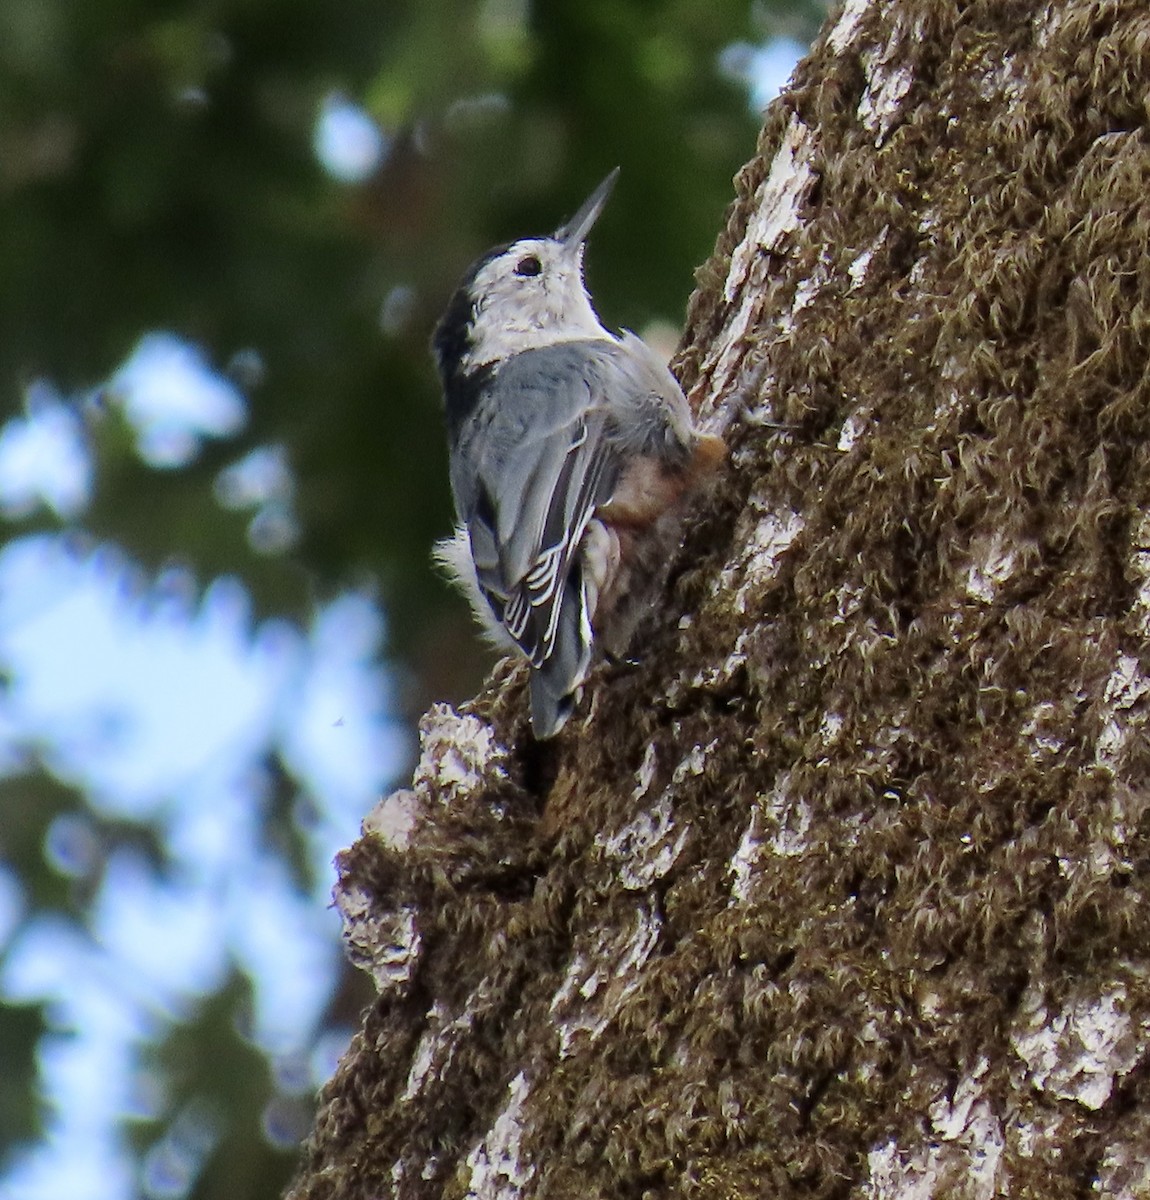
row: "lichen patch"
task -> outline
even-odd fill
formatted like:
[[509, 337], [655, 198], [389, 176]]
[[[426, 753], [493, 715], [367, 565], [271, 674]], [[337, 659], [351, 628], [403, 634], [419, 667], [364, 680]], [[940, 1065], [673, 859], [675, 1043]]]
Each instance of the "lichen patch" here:
[[744, 294], [752, 264], [764, 254], [780, 250], [786, 236], [799, 227], [802, 204], [814, 180], [811, 162], [813, 155], [813, 134], [798, 118], [792, 118], [773, 160], [768, 173], [756, 196], [756, 214], [748, 226], [745, 238], [732, 256], [724, 291], [725, 300], [732, 302]]
[[973, 547], [973, 556], [968, 566], [966, 576], [966, 591], [968, 596], [982, 603], [991, 603], [1002, 585], [1011, 579], [1017, 569], [1018, 555], [1016, 549], [996, 533], [981, 541]]
[[534, 1174], [534, 1165], [521, 1159], [521, 1147], [525, 1106], [531, 1090], [525, 1074], [521, 1072], [509, 1083], [507, 1101], [488, 1133], [469, 1154], [466, 1161], [470, 1172], [466, 1196], [470, 1200], [517, 1200]]
[[473, 715], [456, 713], [449, 705], [437, 704], [432, 707], [420, 722], [420, 759], [413, 776], [415, 790], [428, 789], [443, 802], [471, 794], [495, 778], [505, 777], [506, 748], [499, 744], [490, 725]]
[[866, 427], [867, 419], [860, 411], [849, 415], [842, 425], [836, 447], [841, 452], [848, 452], [854, 448]]
[[378, 801], [363, 820], [362, 829], [364, 835], [374, 837], [395, 850], [402, 851], [408, 847], [417, 824], [420, 808], [420, 799], [417, 793], [409, 789], [399, 789]]
[[797, 117], [793, 117], [757, 194], [754, 213], [743, 238], [731, 256], [723, 292], [728, 304], [738, 303], [728, 315], [725, 333], [716, 341], [717, 351], [703, 369], [709, 383], [707, 399], [695, 398], [695, 408], [708, 412], [716, 399], [728, 393], [747, 348], [746, 341], [760, 307], [758, 288], [747, 285], [765, 277], [769, 257], [783, 249], [787, 237], [800, 227], [802, 208], [815, 181], [813, 162], [815, 150], [813, 133]]
[[1097, 995], [1080, 994], [1055, 1010], [1033, 989], [1023, 999], [1018, 1020], [1010, 1041], [1022, 1064], [1027, 1080], [1033, 1087], [1096, 1112], [1110, 1097], [1116, 1080], [1129, 1073], [1144, 1055], [1150, 1042], [1150, 1020], [1134, 1021], [1127, 1009], [1127, 986], [1117, 982]]
[[350, 958], [368, 970], [380, 994], [391, 994], [406, 987], [412, 980], [420, 958], [422, 942], [417, 926], [415, 908], [407, 906], [381, 916], [375, 912], [372, 896], [362, 887], [350, 886], [335, 890], [335, 903], [341, 919], [344, 945]]
[[1115, 666], [1104, 686], [1100, 711], [1100, 730], [1096, 743], [1096, 752], [1098, 764], [1113, 770], [1126, 743], [1134, 713], [1139, 712], [1139, 725], [1143, 720], [1144, 701], [1150, 690], [1150, 681], [1143, 672], [1138, 659], [1131, 655], [1120, 652]]
[[965, 1098], [958, 1118], [950, 1114], [934, 1127], [937, 1140], [932, 1144], [915, 1146], [913, 1150], [902, 1149], [893, 1141], [886, 1141], [872, 1149], [867, 1157], [868, 1177], [862, 1193], [869, 1200], [934, 1200], [943, 1195], [960, 1200], [993, 1200], [1007, 1194], [1009, 1176], [1004, 1163], [1005, 1138], [1002, 1123], [985, 1099]]
[[662, 922], [656, 913], [641, 906], [633, 914], [630, 928], [597, 931], [593, 948], [577, 950], [565, 975], [549, 1006], [558, 1031], [558, 1056], [562, 1060], [578, 1052], [586, 1052], [603, 1034], [639, 985], [642, 969], [658, 943]]
[[665, 793], [654, 805], [641, 811], [622, 828], [610, 834], [600, 834], [595, 842], [605, 855], [617, 863], [622, 885], [629, 890], [641, 891], [647, 889], [670, 872], [687, 842], [688, 829], [675, 824], [671, 795]]
[[875, 146], [879, 147], [886, 141], [898, 119], [901, 104], [914, 82], [914, 72], [904, 48], [906, 38], [917, 39], [921, 31], [919, 27], [904, 29], [902, 22], [897, 16], [890, 24], [887, 40], [881, 49], [869, 48], [863, 51], [862, 56], [866, 87], [857, 109], [858, 119], [874, 139]]
[[872, 0], [846, 0], [835, 23], [826, 35], [826, 43], [830, 50], [836, 53], [841, 53], [852, 45], [856, 37], [863, 18], [872, 6]]
[[850, 280], [850, 291], [861, 287], [865, 283], [873, 258], [886, 242], [890, 232], [890, 226], [885, 224], [879, 234], [847, 265], [847, 274]]
[[722, 571], [715, 581], [715, 591], [729, 591], [735, 583], [734, 608], [738, 613], [748, 612], [752, 593], [766, 586], [774, 576], [776, 564], [803, 530], [804, 520], [798, 512], [791, 510], [776, 512], [756, 513], [753, 501], [748, 512], [748, 528], [744, 534], [743, 546], [737, 560]]

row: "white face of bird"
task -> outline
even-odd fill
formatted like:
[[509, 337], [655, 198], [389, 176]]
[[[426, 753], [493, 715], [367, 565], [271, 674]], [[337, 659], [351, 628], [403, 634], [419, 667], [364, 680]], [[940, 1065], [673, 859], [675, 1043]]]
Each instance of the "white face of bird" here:
[[563, 341], [612, 337], [599, 321], [585, 287], [582, 271], [583, 243], [570, 244], [550, 238], [522, 239], [484, 265], [477, 273], [470, 289], [474, 305], [465, 370], [499, 361], [523, 351]]
[[469, 289], [474, 305], [464, 365], [465, 370], [502, 360], [522, 351], [565, 341], [589, 339], [614, 339], [598, 320], [583, 280], [583, 246], [613, 187], [619, 170], [612, 171], [568, 222], [550, 237], [521, 239], [479, 267]]

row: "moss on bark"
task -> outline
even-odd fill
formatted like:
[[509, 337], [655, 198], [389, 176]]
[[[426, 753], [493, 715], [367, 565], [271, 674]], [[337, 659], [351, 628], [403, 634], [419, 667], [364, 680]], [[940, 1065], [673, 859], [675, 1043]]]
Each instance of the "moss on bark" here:
[[467, 714], [429, 713], [416, 780], [370, 816], [364, 838], [343, 856], [339, 899], [353, 952], [376, 975], [381, 995], [327, 1093], [294, 1198], [482, 1196], [1136, 1197], [1150, 1190], [1150, 746], [1146, 737], [1150, 619], [1150, 16], [1141, 2], [849, 1], [773, 108], [692, 305], [679, 370], [696, 406], [733, 444], [729, 474], [696, 513], [637, 668], [602, 668], [570, 729], [551, 747], [530, 743], [521, 672], [506, 666]]

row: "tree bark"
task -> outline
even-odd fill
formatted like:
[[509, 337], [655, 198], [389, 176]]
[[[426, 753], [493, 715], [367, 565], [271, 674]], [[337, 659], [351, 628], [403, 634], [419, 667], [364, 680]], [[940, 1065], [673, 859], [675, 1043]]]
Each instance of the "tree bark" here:
[[467, 712], [436, 708], [422, 722], [422, 757], [411, 788], [383, 801], [342, 861], [337, 896], [353, 957], [375, 976], [380, 996], [328, 1090], [293, 1195], [298, 1200], [449, 1197], [1145, 1197], [1150, 1194], [1150, 440], [1150, 14], [1141, 0], [847, 0], [767, 118], [758, 156], [742, 171], [728, 222], [693, 300], [680, 371], [697, 411], [733, 445], [727, 476], [698, 506], [636, 668], [601, 668], [569, 729], [551, 746], [530, 742], [522, 670], [506, 664]]

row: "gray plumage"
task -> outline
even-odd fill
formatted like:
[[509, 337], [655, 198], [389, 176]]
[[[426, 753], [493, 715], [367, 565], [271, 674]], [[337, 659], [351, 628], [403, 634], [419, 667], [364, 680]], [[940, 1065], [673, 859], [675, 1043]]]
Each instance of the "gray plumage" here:
[[466, 533], [479, 592], [502, 627], [532, 664], [532, 716], [535, 730], [544, 737], [562, 725], [574, 693], [590, 666], [593, 635], [580, 543], [596, 511], [612, 500], [625, 465], [638, 454], [656, 455], [684, 466], [690, 458], [692, 435], [687, 406], [671, 376], [639, 339], [627, 334], [623, 340], [567, 341], [513, 355], [498, 367], [483, 389], [453, 448], [451, 478], [459, 524]]
[[437, 329], [434, 345], [444, 385], [451, 456], [451, 481], [458, 523], [455, 536], [437, 547], [437, 558], [458, 580], [494, 643], [516, 647], [531, 663], [531, 717], [536, 736], [551, 737], [566, 721], [589, 670], [598, 627], [616, 606], [623, 562], [637, 535], [688, 487], [701, 441], [692, 426], [688, 405], [672, 375], [639, 338], [626, 332], [619, 338], [602, 327], [582, 284], [582, 244], [614, 181], [613, 172], [568, 225], [549, 238], [527, 239], [492, 251], [472, 267]]

